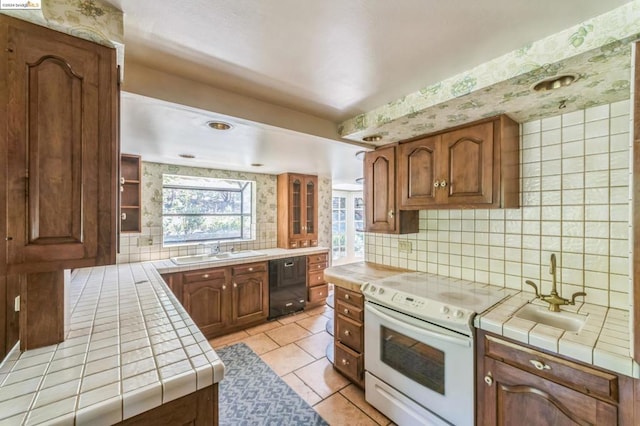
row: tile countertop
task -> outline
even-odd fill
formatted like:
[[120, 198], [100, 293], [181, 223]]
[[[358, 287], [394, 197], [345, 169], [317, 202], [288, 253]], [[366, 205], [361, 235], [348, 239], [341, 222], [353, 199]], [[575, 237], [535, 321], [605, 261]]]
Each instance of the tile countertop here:
[[640, 367], [631, 356], [630, 320], [628, 311], [586, 303], [562, 306], [560, 310], [588, 315], [585, 324], [579, 332], [570, 332], [513, 316], [521, 307], [530, 302], [545, 307], [549, 305], [536, 298], [533, 293], [520, 292], [497, 304], [490, 309], [474, 317], [474, 324], [477, 328], [490, 332], [589, 364], [600, 367], [634, 378], [640, 378]]
[[67, 338], [62, 343], [20, 353], [15, 348], [0, 366], [0, 425], [41, 424], [80, 425], [113, 424], [218, 382], [224, 377], [224, 365], [182, 306], [173, 295], [151, 263], [133, 263], [81, 269], [73, 271], [68, 291], [70, 316]]
[[360, 286], [367, 282], [387, 278], [396, 275], [411, 271], [404, 269], [396, 268], [363, 261], [354, 263], [331, 267], [324, 270], [324, 276], [326, 281], [343, 288], [354, 291], [360, 291]]

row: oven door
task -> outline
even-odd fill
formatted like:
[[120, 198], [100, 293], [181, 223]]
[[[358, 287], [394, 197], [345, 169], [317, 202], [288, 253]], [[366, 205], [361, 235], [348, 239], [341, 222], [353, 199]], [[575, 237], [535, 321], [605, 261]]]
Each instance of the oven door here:
[[365, 367], [368, 372], [425, 408], [452, 423], [461, 426], [474, 424], [474, 357], [473, 338], [435, 325], [395, 311], [368, 301], [365, 305]]

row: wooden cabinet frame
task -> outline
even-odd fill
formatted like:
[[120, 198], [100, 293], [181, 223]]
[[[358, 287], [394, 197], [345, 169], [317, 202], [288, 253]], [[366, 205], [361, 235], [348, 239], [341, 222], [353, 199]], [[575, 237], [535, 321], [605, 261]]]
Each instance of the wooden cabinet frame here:
[[314, 247], [318, 245], [318, 176], [285, 173], [277, 176], [277, 207], [278, 211], [277, 230], [277, 247], [291, 249], [291, 248]]

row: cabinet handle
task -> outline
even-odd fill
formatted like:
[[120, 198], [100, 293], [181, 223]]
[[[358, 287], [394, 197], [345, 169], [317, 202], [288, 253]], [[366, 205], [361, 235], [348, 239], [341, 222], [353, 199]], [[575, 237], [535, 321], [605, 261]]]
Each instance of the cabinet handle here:
[[350, 336], [351, 334], [352, 333], [348, 330], [345, 330], [344, 333], [345, 336]]
[[120, 178], [120, 183], [123, 184], [125, 184], [125, 178], [123, 177]]
[[126, 220], [127, 218], [127, 214], [125, 213], [121, 213], [121, 218], [122, 220]]
[[346, 308], [345, 307], [344, 312], [345, 314], [349, 314], [349, 310]]
[[347, 359], [342, 359], [341, 362], [341, 364], [345, 366], [349, 365], [349, 361], [345, 360]]
[[493, 383], [493, 378], [491, 372], [488, 372], [488, 373], [484, 378], [485, 383], [489, 386], [491, 386]]
[[388, 212], [388, 216], [389, 218], [393, 218], [395, 214], [394, 210], [391, 210]]
[[542, 362], [535, 360], [530, 360], [530, 363], [538, 370], [549, 370], [552, 368]]
[[440, 186], [440, 183], [436, 180], [433, 185], [436, 189], [437, 188]]
[[444, 188], [448, 185], [447, 184], [446, 180], [442, 180], [440, 183], [440, 187]]

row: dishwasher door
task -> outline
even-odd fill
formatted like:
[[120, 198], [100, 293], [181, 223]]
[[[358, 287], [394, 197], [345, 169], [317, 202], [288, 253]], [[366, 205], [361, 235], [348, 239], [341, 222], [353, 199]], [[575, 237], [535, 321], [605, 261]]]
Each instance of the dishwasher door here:
[[307, 294], [306, 275], [307, 277], [306, 256], [299, 256], [281, 259], [277, 259], [269, 261], [269, 319], [274, 319], [304, 309]]

